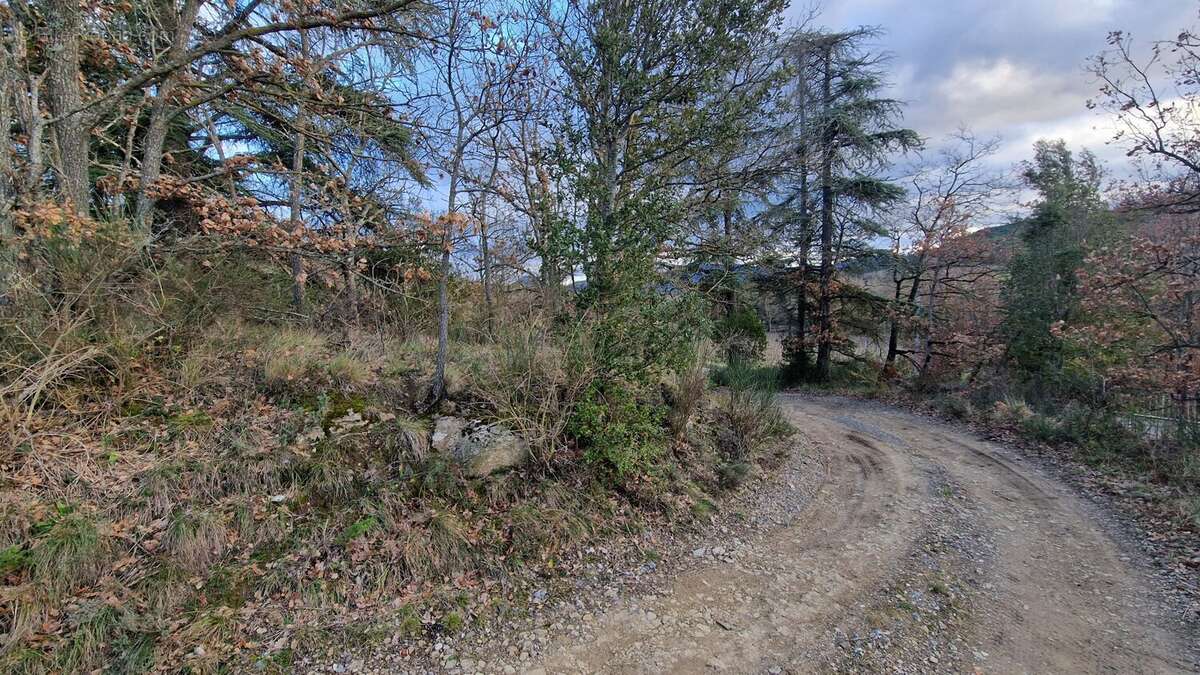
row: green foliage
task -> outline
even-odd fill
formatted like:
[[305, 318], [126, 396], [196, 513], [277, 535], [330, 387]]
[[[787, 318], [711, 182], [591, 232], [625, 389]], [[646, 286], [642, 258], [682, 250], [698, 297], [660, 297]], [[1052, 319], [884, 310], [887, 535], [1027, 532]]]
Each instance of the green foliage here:
[[459, 612], [449, 612], [442, 618], [441, 625], [444, 630], [449, 634], [454, 635], [461, 631], [464, 626], [464, 620]]
[[101, 534], [94, 521], [79, 512], [67, 512], [59, 518], [33, 548], [30, 560], [35, 577], [54, 593], [64, 592], [77, 585], [84, 585], [94, 582], [106, 567], [110, 548], [108, 539]]
[[715, 385], [743, 391], [749, 390], [769, 393], [773, 395], [782, 385], [781, 369], [775, 366], [753, 364], [742, 361], [734, 361], [712, 372]]
[[970, 418], [974, 412], [971, 403], [963, 397], [953, 394], [944, 394], [934, 399], [934, 406], [943, 414], [955, 419], [966, 420]]
[[718, 320], [714, 326], [714, 340], [725, 347], [727, 358], [732, 361], [756, 361], [762, 358], [767, 346], [767, 336], [766, 327], [752, 308], [741, 307]]
[[622, 480], [647, 470], [661, 455], [665, 447], [664, 421], [666, 413], [665, 406], [644, 399], [633, 385], [614, 382], [594, 384], [586, 390], [577, 403], [568, 426], [568, 431], [584, 449], [588, 460], [611, 471]]
[[719, 483], [724, 489], [733, 489], [741, 485], [750, 474], [753, 466], [750, 463], [742, 461], [728, 461], [718, 466], [717, 470]]
[[1070, 395], [1076, 382], [1063, 377], [1067, 356], [1064, 344], [1055, 329], [1060, 323], [1070, 321], [1077, 311], [1079, 296], [1077, 273], [1088, 251], [1112, 232], [1112, 223], [1099, 196], [1100, 170], [1094, 157], [1086, 151], [1076, 157], [1061, 140], [1053, 143], [1039, 142], [1035, 147], [1035, 159], [1026, 165], [1024, 174], [1030, 186], [1039, 191], [1041, 199], [1025, 226], [1022, 246], [1010, 263], [1008, 279], [1001, 296], [1006, 311], [1002, 329], [1008, 357], [1018, 382], [1024, 386], [1026, 397], [1033, 401]]
[[19, 571], [25, 567], [29, 561], [29, 553], [26, 548], [20, 544], [14, 544], [0, 550], [0, 577]]
[[376, 518], [369, 516], [360, 519], [354, 522], [339, 535], [338, 542], [343, 545], [360, 537], [377, 528], [379, 524]]
[[814, 364], [810, 348], [802, 340], [792, 337], [784, 340], [783, 351], [783, 362], [780, 372], [781, 384], [790, 387], [813, 380], [814, 375], [813, 368]]
[[708, 324], [699, 298], [690, 293], [677, 297], [668, 297], [653, 288], [624, 293], [607, 299], [603, 305], [594, 307], [600, 313], [591, 325], [592, 358], [597, 373], [601, 378], [643, 384], [654, 382], [663, 375], [683, 369], [694, 359], [696, 346], [708, 333]]
[[1034, 414], [1021, 421], [1022, 430], [1031, 437], [1039, 442], [1055, 444], [1066, 440], [1068, 436], [1058, 421], [1048, 416], [1040, 414]]
[[684, 434], [690, 423], [699, 411], [704, 402], [708, 381], [708, 363], [710, 348], [705, 344], [696, 350], [696, 357], [691, 365], [681, 371], [674, 373], [670, 381], [671, 385], [668, 394], [670, 407], [668, 422], [671, 430], [677, 438]]

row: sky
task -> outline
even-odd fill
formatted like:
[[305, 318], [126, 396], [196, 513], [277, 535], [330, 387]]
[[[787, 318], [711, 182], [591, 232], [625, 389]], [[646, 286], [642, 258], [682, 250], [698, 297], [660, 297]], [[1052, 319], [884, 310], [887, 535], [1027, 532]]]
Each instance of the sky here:
[[[935, 142], [963, 126], [982, 137], [998, 136], [1002, 143], [994, 161], [1008, 166], [1030, 157], [1033, 142], [1041, 138], [1064, 138], [1071, 147], [1087, 147], [1105, 160], [1111, 173], [1120, 175], [1125, 165], [1123, 149], [1109, 144], [1114, 129], [1104, 114], [1086, 109], [1087, 100], [1096, 94], [1097, 84], [1085, 68], [1087, 59], [1106, 48], [1106, 37], [1111, 30], [1127, 31], [1141, 46], [1177, 35], [1181, 29], [1200, 24], [1200, 0], [825, 0], [817, 23], [834, 30], [864, 25], [881, 27], [885, 31], [875, 47], [891, 54], [892, 97], [906, 101], [905, 124]], [[798, 17], [808, 5], [802, 0], [795, 0], [788, 13]]]

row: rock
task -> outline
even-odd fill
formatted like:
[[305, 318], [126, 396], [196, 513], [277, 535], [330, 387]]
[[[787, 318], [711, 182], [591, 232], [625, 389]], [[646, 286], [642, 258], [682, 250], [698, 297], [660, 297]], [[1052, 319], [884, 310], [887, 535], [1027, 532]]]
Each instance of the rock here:
[[468, 420], [456, 417], [442, 416], [435, 419], [435, 426], [430, 446], [436, 451], [450, 451], [461, 439], [464, 432], [470, 424]]
[[466, 432], [453, 447], [453, 453], [456, 459], [464, 464], [468, 475], [480, 479], [496, 472], [517, 466], [526, 460], [530, 452], [529, 444], [520, 436], [498, 424], [477, 427]]

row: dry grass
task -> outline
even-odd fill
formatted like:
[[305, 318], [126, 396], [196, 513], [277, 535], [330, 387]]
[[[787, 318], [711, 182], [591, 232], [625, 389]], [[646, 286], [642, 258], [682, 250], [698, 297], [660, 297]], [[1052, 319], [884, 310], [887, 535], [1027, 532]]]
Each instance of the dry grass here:
[[[476, 394], [493, 408], [497, 420], [516, 431], [529, 441], [536, 457], [547, 463], [559, 448], [575, 402], [596, 375], [585, 366], [593, 361], [577, 354], [573, 357], [563, 348], [547, 340], [547, 332], [535, 323], [521, 326], [508, 327], [496, 335], [496, 343], [486, 358], [477, 358], [472, 367], [471, 376]], [[581, 351], [587, 347], [581, 335], [564, 338], [568, 347]]]
[[328, 373], [334, 382], [342, 386], [355, 387], [367, 384], [370, 380], [372, 375], [370, 366], [361, 356], [349, 351], [343, 351], [333, 356], [325, 366]]
[[706, 343], [698, 346], [693, 363], [684, 371], [672, 375], [671, 382], [671, 407], [667, 419], [672, 432], [676, 438], [682, 438], [692, 420], [703, 405], [708, 387], [708, 364], [713, 352], [711, 345]]
[[[425, 337], [392, 343], [373, 334], [336, 338], [314, 329], [216, 321], [138, 357], [137, 339], [117, 344], [120, 359], [137, 359], [139, 376], [121, 397], [97, 401], [112, 385], [89, 366], [50, 377], [27, 437], [36, 441], [14, 453], [19, 499], [0, 496], [0, 545], [16, 544], [29, 553], [17, 575], [26, 594], [0, 597], [0, 632], [9, 632], [9, 643], [0, 647], [0, 672], [72, 672], [111, 668], [239, 672], [247, 666], [230, 646], [254, 640], [261, 621], [224, 608], [251, 602], [301, 623], [336, 622], [351, 614], [357, 598], [429, 593], [405, 599], [428, 616], [448, 616], [446, 598], [460, 578], [507, 576], [518, 561], [540, 564], [617, 523], [628, 523], [626, 495], [581, 493], [586, 469], [551, 459], [566, 456], [565, 424], [578, 394], [591, 380], [586, 335], [552, 331], [543, 323], [503, 324], [488, 342], [453, 345], [448, 385], [459, 415], [499, 420], [531, 439], [545, 465], [479, 482], [465, 481], [453, 461], [429, 449], [430, 419], [416, 417], [407, 392], [427, 383], [435, 343]], [[121, 611], [94, 612], [89, 603], [107, 588], [110, 571], [120, 588]], [[691, 402], [682, 419], [695, 419], [704, 377], [688, 372], [677, 384]], [[455, 607], [452, 623], [476, 621], [478, 608]], [[78, 505], [49, 519], [41, 515], [60, 502]], [[350, 425], [330, 424], [349, 409], [359, 414]], [[15, 415], [22, 421], [30, 409], [22, 402]], [[52, 616], [65, 623], [50, 629]]]
[[333, 443], [323, 443], [316, 450], [304, 467], [304, 481], [310, 498], [314, 505], [325, 507], [348, 503], [355, 494], [354, 488], [356, 476], [355, 469], [349, 458]]
[[220, 558], [226, 547], [228, 533], [224, 518], [219, 514], [209, 511], [201, 510], [197, 511], [187, 510], [176, 515], [169, 524], [164, 542], [175, 560], [182, 568], [195, 573], [201, 572]]
[[268, 386], [282, 386], [295, 380], [302, 378], [320, 367], [324, 360], [328, 346], [325, 336], [315, 330], [289, 327], [285, 327], [271, 334], [267, 339], [263, 348], [263, 376]]

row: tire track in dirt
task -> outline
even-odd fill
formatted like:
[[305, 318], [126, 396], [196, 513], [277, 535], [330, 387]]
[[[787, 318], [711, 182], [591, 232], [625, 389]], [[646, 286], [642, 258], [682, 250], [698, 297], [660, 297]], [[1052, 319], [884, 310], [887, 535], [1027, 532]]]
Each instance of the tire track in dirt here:
[[[787, 522], [754, 536], [729, 553], [657, 580], [657, 585], [615, 600], [607, 609], [536, 627], [538, 651], [529, 659], [496, 652], [471, 654], [475, 672], [579, 673], [816, 672], [1157, 673], [1200, 673], [1196, 635], [1185, 635], [1158, 597], [1148, 574], [1102, 524], [1103, 513], [1007, 449], [934, 421], [879, 404], [839, 398], [786, 394], [780, 400], [789, 419], [819, 454], [824, 471], [817, 494]], [[952, 612], [910, 607], [900, 590], [919, 595], [924, 585], [944, 578], [954, 590], [927, 605], [951, 606]], [[861, 645], [870, 638], [848, 638], [846, 630], [883, 634], [869, 627], [881, 616], [900, 619], [870, 655]], [[528, 641], [520, 632], [507, 637], [519, 643]]]

